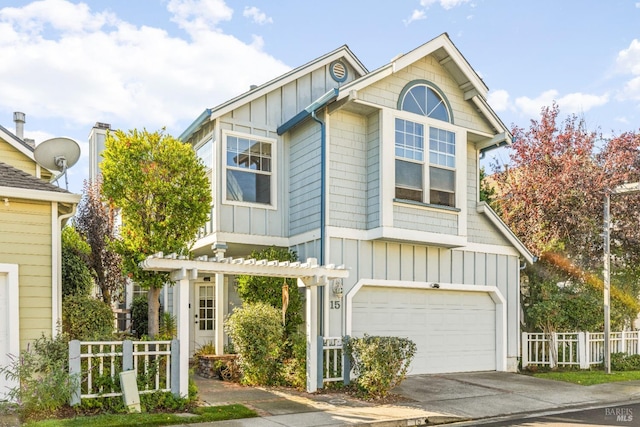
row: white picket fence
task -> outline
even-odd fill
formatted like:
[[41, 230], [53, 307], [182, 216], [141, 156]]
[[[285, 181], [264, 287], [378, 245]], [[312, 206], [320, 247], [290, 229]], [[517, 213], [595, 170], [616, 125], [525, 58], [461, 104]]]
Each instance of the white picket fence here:
[[69, 373], [77, 379], [74, 392], [71, 401], [72, 406], [80, 403], [81, 399], [86, 398], [117, 396], [123, 395], [120, 389], [119, 372], [133, 370], [137, 372], [139, 393], [143, 394], [158, 391], [170, 391], [176, 394], [178, 381], [179, 342], [175, 339], [171, 341], [104, 341], [82, 342], [75, 340], [69, 342]]
[[[593, 365], [603, 364], [605, 350], [604, 333], [578, 332], [545, 334], [541, 333], [532, 333], [522, 332], [522, 368], [532, 365], [539, 366], [547, 366], [551, 368], [563, 366], [573, 366], [586, 369]], [[640, 346], [639, 331], [611, 332], [609, 345], [612, 353], [640, 354]]]

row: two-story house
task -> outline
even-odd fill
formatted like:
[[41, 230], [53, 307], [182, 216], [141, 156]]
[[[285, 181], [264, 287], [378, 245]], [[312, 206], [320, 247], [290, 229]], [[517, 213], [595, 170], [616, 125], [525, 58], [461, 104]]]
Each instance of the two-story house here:
[[[534, 262], [532, 255], [484, 202], [479, 201], [479, 161], [485, 151], [509, 143], [512, 135], [486, 101], [488, 88], [445, 33], [374, 71], [368, 71], [346, 45], [202, 113], [179, 138], [190, 143], [209, 168], [213, 197], [211, 219], [194, 245], [194, 255], [244, 257], [254, 250], [274, 245], [295, 250], [301, 260], [315, 256], [321, 265], [344, 265], [351, 271], [348, 278], [323, 287], [317, 320], [321, 336], [391, 335], [409, 337], [418, 345], [410, 374], [491, 370], [516, 370], [519, 353], [519, 276], [523, 262]], [[232, 276], [200, 276], [191, 282], [191, 350], [209, 340], [222, 344], [222, 318], [237, 301]]]
[[[39, 165], [34, 158], [35, 144], [23, 137], [24, 113], [15, 113], [16, 129], [15, 134], [0, 125], [0, 367], [4, 367], [11, 363], [11, 357], [17, 357], [20, 351], [26, 349], [29, 343], [43, 335], [50, 336], [56, 334], [61, 318], [61, 231], [66, 222], [74, 213], [81, 196], [72, 193], [49, 182], [56, 172]], [[9, 387], [16, 386], [12, 380], [0, 374], [0, 402], [6, 398]]]

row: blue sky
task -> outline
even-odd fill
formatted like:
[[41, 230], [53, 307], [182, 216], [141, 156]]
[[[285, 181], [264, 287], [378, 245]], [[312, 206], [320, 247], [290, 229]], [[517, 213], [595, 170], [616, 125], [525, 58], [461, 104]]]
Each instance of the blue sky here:
[[[5, 0], [0, 3], [0, 124], [13, 131], [12, 112], [26, 112], [25, 136], [39, 142], [55, 136], [68, 136], [79, 142], [83, 153], [80, 162], [69, 171], [69, 190], [80, 193], [87, 174], [88, 134], [94, 123], [100, 120], [120, 129], [143, 128], [154, 130], [164, 127], [177, 137], [201, 112], [270, 79], [345, 44], [371, 71], [446, 31], [490, 89], [489, 102], [506, 124], [527, 127], [531, 119], [538, 118], [541, 107], [558, 102], [562, 118], [574, 113], [584, 118], [590, 130], [600, 129], [606, 136], [640, 129], [640, 0], [516, 0], [409, 0], [385, 1], [327, 0], [320, 2], [285, 0], [49, 0], [34, 1]], [[506, 162], [506, 153], [496, 153]]]

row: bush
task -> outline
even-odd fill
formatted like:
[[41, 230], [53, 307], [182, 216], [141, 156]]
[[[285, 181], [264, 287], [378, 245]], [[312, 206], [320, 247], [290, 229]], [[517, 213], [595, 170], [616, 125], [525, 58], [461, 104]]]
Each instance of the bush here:
[[73, 226], [67, 226], [62, 230], [61, 249], [62, 294], [63, 298], [74, 295], [78, 295], [89, 296], [93, 283], [90, 269], [88, 265], [87, 257], [90, 252], [90, 248]]
[[370, 336], [366, 335], [362, 338], [350, 338], [345, 345], [353, 370], [357, 377], [355, 384], [362, 396], [369, 398], [381, 398], [386, 396], [390, 390], [400, 384], [405, 377], [409, 366], [416, 352], [416, 345], [410, 339], [393, 337]]
[[611, 371], [635, 371], [640, 370], [640, 355], [638, 354], [629, 355], [625, 353], [611, 353]]
[[133, 331], [136, 337], [140, 338], [143, 336], [148, 334], [148, 302], [146, 296], [138, 296], [133, 299], [131, 309], [131, 315], [133, 327]]
[[111, 339], [114, 329], [114, 315], [110, 307], [102, 301], [96, 299], [78, 295], [79, 296], [69, 296], [63, 300], [62, 324], [63, 330], [71, 340], [75, 339], [89, 341], [94, 340]]
[[251, 385], [271, 385], [280, 383], [282, 377], [280, 357], [284, 346], [284, 330], [281, 318], [281, 311], [266, 304], [260, 302], [253, 304], [248, 304], [235, 310], [227, 319], [224, 326], [227, 333], [232, 339], [238, 355], [238, 363], [242, 372], [242, 382]]
[[283, 361], [285, 381], [287, 385], [300, 389], [306, 389], [306, 335], [299, 332], [290, 338], [289, 348], [291, 349], [291, 356]]
[[19, 411], [25, 419], [35, 419], [55, 413], [69, 402], [75, 379], [70, 378], [68, 371], [68, 338], [62, 334], [55, 338], [48, 338], [44, 336], [38, 339], [17, 357], [12, 355], [9, 366], [0, 367], [0, 374], [10, 380], [19, 382], [19, 385], [9, 391], [9, 398], [17, 402], [19, 407]]

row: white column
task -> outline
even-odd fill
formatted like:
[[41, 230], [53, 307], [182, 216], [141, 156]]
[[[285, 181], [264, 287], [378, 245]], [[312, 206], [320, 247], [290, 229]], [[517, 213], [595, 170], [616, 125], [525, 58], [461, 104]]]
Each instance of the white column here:
[[224, 281], [224, 274], [215, 274], [215, 351], [216, 355], [222, 355], [224, 352], [224, 330], [223, 326], [224, 320], [224, 306], [225, 302]]
[[190, 326], [189, 317], [189, 295], [190, 277], [194, 280], [197, 276], [197, 270], [189, 270], [189, 275], [185, 268], [172, 272], [171, 276], [171, 280], [176, 281], [175, 285], [178, 289], [174, 289], [174, 307], [177, 324], [177, 335], [180, 342], [180, 347], [179, 364], [180, 368], [179, 383], [179, 392], [182, 397], [188, 397], [189, 365], [189, 330]]
[[306, 337], [307, 349], [306, 354], [307, 386], [307, 392], [311, 393], [317, 391], [317, 362], [318, 346], [317, 342], [318, 330], [318, 290], [317, 286], [305, 286], [306, 302]]

